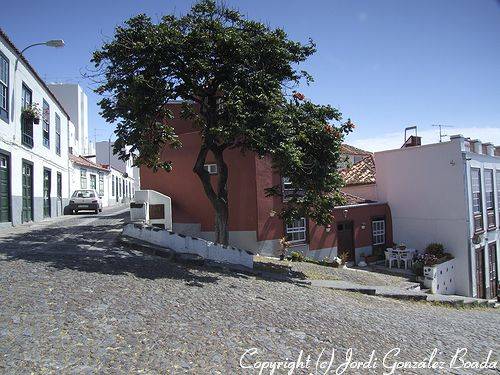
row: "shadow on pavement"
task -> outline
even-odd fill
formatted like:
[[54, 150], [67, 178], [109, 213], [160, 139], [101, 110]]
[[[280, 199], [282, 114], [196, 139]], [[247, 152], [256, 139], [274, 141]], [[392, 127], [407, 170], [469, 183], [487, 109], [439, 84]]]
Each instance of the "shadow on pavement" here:
[[[95, 215], [80, 216], [76, 219], [83, 219], [87, 217], [97, 219], [93, 224], [78, 225], [79, 220], [72, 220], [70, 225], [65, 226], [65, 222], [50, 224], [46, 227], [34, 229], [28, 232], [8, 234], [3, 235], [0, 239], [0, 262], [7, 262], [21, 260], [31, 263], [43, 264], [58, 270], [68, 269], [83, 272], [111, 275], [132, 275], [138, 278], [150, 280], [163, 278], [184, 280], [191, 285], [198, 286], [208, 283], [215, 283], [219, 278], [215, 276], [205, 276], [194, 273], [185, 265], [172, 262], [162, 258], [145, 256], [141, 253], [122, 246], [117, 240], [124, 222], [128, 216], [126, 212], [121, 214], [111, 216]], [[107, 219], [111, 223], [104, 223]]]

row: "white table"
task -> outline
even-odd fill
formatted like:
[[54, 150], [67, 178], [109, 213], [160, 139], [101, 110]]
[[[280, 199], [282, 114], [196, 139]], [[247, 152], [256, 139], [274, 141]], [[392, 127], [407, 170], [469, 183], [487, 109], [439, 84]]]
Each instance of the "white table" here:
[[[417, 252], [417, 250], [413, 248], [406, 248], [403, 250], [399, 249], [399, 246], [397, 249], [389, 248], [387, 248], [387, 251], [397, 255], [398, 259], [397, 264], [398, 262], [398, 268], [400, 268], [400, 261], [399, 259], [401, 254], [404, 253], [408, 252], [412, 255], [412, 259], [414, 257]], [[406, 268], [406, 262], [405, 264], [405, 270]]]

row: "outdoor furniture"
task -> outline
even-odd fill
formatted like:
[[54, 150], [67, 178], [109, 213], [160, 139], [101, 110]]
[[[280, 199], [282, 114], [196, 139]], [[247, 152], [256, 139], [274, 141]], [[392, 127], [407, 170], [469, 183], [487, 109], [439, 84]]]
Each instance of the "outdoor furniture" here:
[[392, 251], [392, 249], [387, 249], [389, 250], [385, 251], [385, 263], [389, 265], [389, 268], [392, 268], [392, 263], [395, 262], [396, 262], [398, 268], [399, 266], [399, 259], [397, 254]]
[[413, 253], [410, 251], [400, 251], [398, 255], [399, 255], [399, 260], [398, 265], [399, 267], [399, 263], [402, 262], [404, 263], [404, 268], [407, 269], [409, 265], [411, 268], [413, 261]]
[[388, 261], [388, 252], [390, 255], [391, 260], [389, 263], [389, 268], [392, 268], [392, 261], [396, 260], [398, 269], [400, 268], [402, 263], [404, 263], [404, 268], [407, 269], [409, 265], [411, 268], [412, 262], [413, 264], [413, 259], [416, 253], [416, 249], [408, 248], [403, 250], [399, 249], [388, 248], [386, 252], [386, 265]]

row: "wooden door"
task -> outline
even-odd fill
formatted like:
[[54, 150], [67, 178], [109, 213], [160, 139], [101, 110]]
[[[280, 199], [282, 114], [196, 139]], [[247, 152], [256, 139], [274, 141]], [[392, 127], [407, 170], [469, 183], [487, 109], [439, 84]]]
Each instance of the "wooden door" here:
[[498, 280], [497, 269], [497, 248], [495, 243], [489, 244], [488, 248], [489, 262], [489, 273], [488, 271], [489, 279], [489, 294], [487, 298], [492, 299], [497, 297]]
[[8, 156], [0, 153], [0, 222], [6, 222], [10, 221], [10, 182], [9, 161]]
[[338, 254], [347, 253], [349, 258], [347, 259], [350, 261], [354, 261], [355, 259], [354, 236], [353, 229], [353, 223], [351, 220], [346, 222], [338, 223], [337, 226], [338, 251]]
[[44, 169], [43, 174], [43, 207], [44, 217], [46, 218], [51, 216], [51, 171], [47, 169]]
[[480, 248], [475, 250], [476, 273], [476, 282], [477, 294], [477, 298], [486, 298], [485, 291], [484, 267], [484, 248]]
[[23, 162], [22, 169], [22, 222], [32, 221], [33, 219], [33, 166], [30, 164]]

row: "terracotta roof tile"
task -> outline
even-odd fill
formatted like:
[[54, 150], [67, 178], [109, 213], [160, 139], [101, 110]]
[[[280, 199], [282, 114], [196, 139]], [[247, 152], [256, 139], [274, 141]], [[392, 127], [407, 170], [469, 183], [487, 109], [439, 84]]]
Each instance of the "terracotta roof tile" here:
[[345, 154], [354, 155], [364, 155], [369, 156], [367, 155], [372, 155], [372, 153], [368, 151], [363, 150], [347, 144], [342, 144], [340, 148], [341, 153]]
[[103, 166], [93, 162], [81, 156], [77, 156], [75, 155], [69, 154], [69, 159], [74, 163], [85, 167], [92, 168], [105, 171], [109, 171], [109, 169], [103, 167]]
[[376, 183], [375, 163], [372, 155], [370, 155], [353, 164], [351, 167], [341, 170], [340, 173], [345, 182], [346, 186], [353, 185], [357, 185], [372, 184]]
[[345, 200], [345, 205], [353, 205], [367, 203], [373, 203], [376, 201], [369, 200], [352, 194], [344, 192], [341, 192], [341, 194]]

